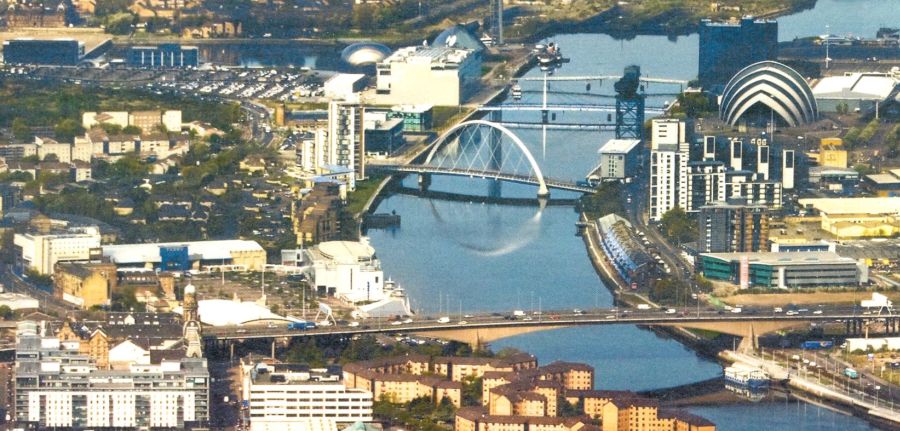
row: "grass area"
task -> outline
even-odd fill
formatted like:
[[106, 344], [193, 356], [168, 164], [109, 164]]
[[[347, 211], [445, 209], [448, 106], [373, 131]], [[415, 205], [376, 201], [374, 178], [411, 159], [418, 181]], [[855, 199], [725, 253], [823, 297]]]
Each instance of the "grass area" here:
[[285, 103], [285, 109], [293, 111], [305, 111], [320, 110], [324, 110], [328, 109], [328, 102], [303, 102], [301, 103]]
[[356, 182], [356, 190], [348, 195], [348, 202], [347, 209], [351, 214], [358, 215], [363, 209], [366, 203], [376, 191], [384, 176], [373, 176], [365, 180]]
[[702, 339], [709, 341], [715, 340], [720, 334], [720, 333], [713, 331], [698, 329], [684, 328], [689, 332], [694, 334]]
[[442, 133], [452, 125], [457, 122], [471, 111], [471, 108], [462, 107], [440, 106], [435, 106], [433, 109], [433, 119], [434, 129], [438, 134]]

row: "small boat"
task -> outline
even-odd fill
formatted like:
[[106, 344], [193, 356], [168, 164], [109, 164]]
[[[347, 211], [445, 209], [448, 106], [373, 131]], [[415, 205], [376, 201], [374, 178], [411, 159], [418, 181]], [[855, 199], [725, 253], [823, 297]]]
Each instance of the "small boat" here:
[[726, 381], [735, 384], [753, 389], [769, 387], [770, 376], [760, 369], [740, 364], [735, 364], [724, 369], [724, 376]]
[[512, 97], [516, 100], [520, 100], [522, 97], [522, 89], [520, 85], [516, 84], [512, 86], [511, 93]]

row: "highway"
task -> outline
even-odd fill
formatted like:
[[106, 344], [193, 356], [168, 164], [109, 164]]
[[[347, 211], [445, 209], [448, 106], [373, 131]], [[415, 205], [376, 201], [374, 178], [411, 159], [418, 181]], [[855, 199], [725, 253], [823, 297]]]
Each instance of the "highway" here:
[[7, 291], [21, 293], [38, 300], [41, 308], [41, 312], [52, 314], [59, 316], [64, 316], [69, 312], [81, 309], [77, 306], [54, 296], [50, 293], [37, 287], [23, 279], [14, 272], [11, 265], [3, 265], [0, 269], [0, 278]]
[[663, 309], [640, 310], [595, 309], [576, 312], [572, 310], [558, 311], [546, 311], [541, 313], [514, 317], [508, 314], [497, 313], [468, 315], [442, 322], [435, 318], [408, 319], [406, 323], [384, 319], [371, 319], [360, 322], [358, 326], [342, 325], [321, 326], [311, 330], [288, 330], [286, 323], [267, 326], [225, 326], [204, 328], [204, 337], [218, 339], [281, 338], [286, 337], [367, 334], [410, 332], [424, 332], [463, 329], [479, 329], [546, 326], [607, 325], [617, 324], [652, 325], [700, 322], [791, 322], [826, 322], [850, 319], [868, 319], [890, 317], [886, 315], [863, 314], [863, 310], [855, 306], [836, 306], [812, 309], [790, 315], [784, 312], [775, 313], [771, 310], [745, 310], [740, 313], [711, 309], [685, 308], [668, 312]]

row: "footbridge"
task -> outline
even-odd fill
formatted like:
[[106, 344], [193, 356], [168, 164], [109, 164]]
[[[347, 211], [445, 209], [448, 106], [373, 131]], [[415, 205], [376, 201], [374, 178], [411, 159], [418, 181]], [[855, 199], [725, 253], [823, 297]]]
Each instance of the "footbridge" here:
[[582, 193], [592, 193], [595, 189], [568, 181], [546, 177], [530, 149], [515, 133], [500, 123], [483, 120], [470, 120], [456, 124], [435, 140], [429, 151], [416, 161], [402, 164], [382, 163], [373, 160], [368, 166], [370, 170], [377, 170], [393, 173], [410, 173], [419, 175], [420, 188], [425, 189], [429, 186], [431, 175], [442, 175], [486, 179], [532, 185], [537, 185], [537, 197], [547, 197], [551, 189], [564, 190]]
[[562, 311], [549, 311], [522, 316], [512, 316], [499, 313], [466, 315], [454, 318], [415, 318], [404, 321], [390, 321], [383, 319], [369, 319], [356, 324], [334, 325], [308, 330], [289, 330], [286, 325], [209, 327], [204, 329], [204, 336], [211, 341], [254, 339], [271, 339], [316, 336], [348, 336], [364, 334], [394, 334], [399, 333], [418, 334], [464, 342], [477, 346], [500, 339], [532, 332], [577, 326], [628, 325], [665, 326], [708, 330], [743, 337], [742, 349], [756, 348], [760, 336], [770, 333], [795, 328], [807, 327], [812, 323], [842, 322], [849, 331], [860, 331], [872, 321], [881, 320], [888, 333], [900, 333], [900, 315], [864, 315], [854, 308], [837, 308], [814, 314], [806, 313], [789, 315], [784, 313], [752, 314], [711, 311], [685, 311], [643, 310], [595, 309], [584, 312]]

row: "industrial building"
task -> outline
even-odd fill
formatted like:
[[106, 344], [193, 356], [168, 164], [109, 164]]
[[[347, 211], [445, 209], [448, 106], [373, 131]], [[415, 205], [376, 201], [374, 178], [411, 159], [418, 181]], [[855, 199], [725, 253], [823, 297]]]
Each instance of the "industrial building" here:
[[250, 431], [274, 431], [337, 430], [337, 424], [349, 424], [357, 422], [371, 422], [373, 418], [373, 406], [372, 393], [363, 389], [348, 388], [343, 384], [341, 367], [315, 368], [299, 364], [285, 364], [241, 363], [242, 400], [249, 401]]
[[[601, 180], [608, 179], [623, 179], [632, 175], [639, 165], [638, 161], [640, 140], [630, 139], [611, 139], [597, 152], [600, 154], [599, 171], [599, 176]], [[597, 170], [593, 171], [596, 175]]]
[[866, 188], [872, 193], [879, 197], [891, 197], [900, 196], [900, 169], [893, 169], [884, 173], [876, 174], [871, 174], [863, 176], [863, 182]]
[[376, 90], [378, 104], [423, 104], [430, 103], [441, 106], [458, 106], [478, 90], [481, 76], [481, 52], [468, 49], [445, 47], [412, 46], [399, 49], [377, 64], [377, 77]]
[[102, 256], [118, 266], [132, 267], [158, 268], [164, 271], [183, 271], [199, 269], [208, 265], [231, 265], [254, 271], [261, 270], [265, 264], [266, 258], [265, 250], [255, 241], [243, 240], [213, 240], [207, 241], [106, 245], [102, 247]]
[[703, 253], [699, 255], [698, 264], [703, 276], [709, 279], [727, 281], [738, 285], [742, 288], [792, 288], [815, 287], [853, 287], [868, 281], [868, 271], [865, 265], [859, 263], [854, 259], [842, 257], [832, 252], [783, 252], [775, 253]]
[[325, 81], [323, 85], [323, 92], [325, 97], [331, 100], [336, 100], [355, 101], [357, 98], [356, 94], [364, 90], [367, 84], [367, 80], [365, 74], [337, 74]]
[[79, 352], [79, 341], [63, 341], [55, 337], [43, 337], [37, 334], [35, 322], [22, 322], [17, 336], [15, 370], [15, 420], [21, 426], [40, 428], [152, 428], [185, 429], [204, 425], [208, 422], [210, 405], [209, 376], [206, 360], [202, 358], [161, 359], [157, 362], [148, 364], [131, 363], [123, 369], [111, 370], [102, 369], [86, 354]]
[[597, 220], [595, 224], [604, 253], [610, 260], [620, 277], [628, 284], [647, 285], [654, 279], [662, 274], [657, 263], [644, 247], [635, 233], [631, 224], [625, 219], [615, 214], [610, 214]]
[[737, 21], [717, 22], [707, 19], [701, 20], [699, 31], [699, 79], [703, 87], [710, 89], [723, 85], [742, 68], [754, 63], [777, 58], [778, 50], [778, 26], [775, 20], [758, 19], [748, 16]]
[[126, 63], [128, 67], [141, 68], [173, 68], [196, 67], [200, 65], [199, 48], [195, 46], [184, 46], [174, 43], [167, 43], [154, 46], [135, 46], [129, 47], [126, 56]]
[[892, 97], [896, 100], [900, 100], [900, 95], [895, 91], [900, 84], [900, 73], [896, 72], [889, 73], [853, 73], [840, 76], [833, 76], [825, 77], [816, 82], [812, 91], [821, 112], [837, 112], [839, 107], [846, 107], [849, 112], [855, 112], [867, 113], [872, 112], [883, 103], [890, 102]]
[[319, 244], [307, 250], [309, 260], [312, 264], [312, 278], [314, 286], [325, 293], [353, 303], [379, 301], [385, 297], [384, 286], [384, 278], [380, 263], [375, 254], [375, 250], [365, 242], [337, 241], [328, 241]]
[[714, 203], [700, 207], [698, 222], [698, 251], [702, 253], [747, 252], [756, 252], [765, 250], [768, 240], [768, 209], [762, 205], [740, 205], [721, 203]]
[[5, 64], [51, 65], [60, 66], [75, 66], [81, 62], [85, 54], [85, 43], [72, 39], [41, 40], [26, 38], [18, 38], [10, 40], [3, 41], [3, 59]]
[[727, 82], [719, 103], [719, 115], [721, 120], [733, 126], [740, 122], [770, 125], [773, 116], [791, 128], [816, 121], [818, 114], [816, 100], [805, 79], [795, 70], [781, 63], [773, 61], [762, 61], [743, 68]]
[[820, 217], [821, 229], [840, 239], [847, 239], [865, 237], [891, 237], [900, 233], [900, 197], [861, 197], [857, 198], [815, 198], [799, 199], [799, 205], [809, 210], [814, 210]]
[[101, 235], [99, 229], [95, 227], [84, 227], [82, 228], [73, 228], [64, 233], [52, 234], [36, 234], [26, 233], [14, 235], [14, 245], [16, 249], [16, 267], [20, 270], [33, 270], [42, 275], [53, 274], [55, 265], [59, 262], [87, 261], [100, 256], [94, 256], [101, 243]]

